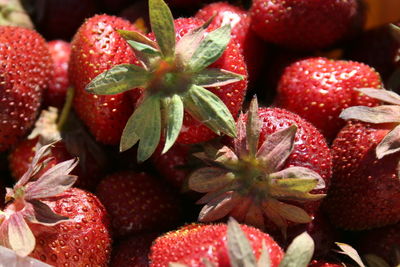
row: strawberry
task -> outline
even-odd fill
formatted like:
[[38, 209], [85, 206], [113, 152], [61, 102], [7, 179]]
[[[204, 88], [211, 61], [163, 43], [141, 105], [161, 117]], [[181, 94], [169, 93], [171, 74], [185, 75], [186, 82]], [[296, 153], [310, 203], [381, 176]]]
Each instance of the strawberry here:
[[[78, 177], [69, 174], [77, 164], [77, 160], [73, 159], [60, 163], [49, 169], [43, 174], [38, 174], [47, 162], [43, 158], [49, 151], [51, 144], [41, 147], [36, 153], [28, 170], [15, 185], [13, 189], [8, 188], [6, 197], [8, 203], [4, 211], [0, 212], [0, 244], [14, 250], [17, 255], [24, 257], [28, 255], [55, 266], [65, 266], [70, 264], [71, 259], [76, 266], [94, 265], [99, 266], [107, 266], [110, 256], [111, 242], [108, 228], [109, 222], [105, 209], [97, 198], [93, 194], [71, 187]], [[35, 176], [39, 176], [36, 180], [32, 180]]]
[[54, 108], [50, 108], [49, 111], [43, 110], [40, 118], [36, 123], [36, 127], [28, 138], [19, 142], [11, 152], [8, 158], [9, 164], [9, 168], [14, 179], [18, 181], [28, 169], [36, 152], [36, 145], [39, 141], [42, 144], [47, 144], [60, 139], [61, 135], [65, 138], [56, 143], [51, 147], [49, 155], [43, 158], [50, 160], [41, 172], [42, 173], [57, 164], [75, 156], [80, 158], [79, 165], [72, 173], [79, 177], [75, 186], [89, 190], [93, 190], [97, 185], [103, 175], [107, 159], [102, 150], [92, 139], [86, 132], [79, 121], [77, 121], [74, 115], [70, 114], [67, 124], [69, 128], [61, 133], [59, 131], [56, 124], [57, 116], [57, 112]]
[[104, 178], [97, 187], [96, 194], [105, 206], [111, 216], [113, 230], [114, 236], [121, 236], [142, 231], [147, 231], [164, 230], [176, 225], [181, 220], [181, 206], [178, 195], [164, 183], [145, 173], [136, 173], [132, 171], [120, 171]]
[[356, 0], [341, 1], [331, 0], [266, 0], [253, 0], [251, 8], [252, 28], [256, 33], [266, 41], [297, 50], [312, 50], [325, 48], [334, 44], [346, 37], [351, 31], [359, 23], [362, 16], [360, 10], [362, 5]]
[[322, 135], [309, 123], [292, 113], [285, 110], [274, 108], [258, 108], [256, 98], [251, 103], [248, 114], [240, 116], [237, 124], [238, 132], [238, 137], [222, 147], [206, 147], [205, 152], [196, 155], [205, 161], [208, 166], [197, 170], [189, 176], [189, 188], [200, 193], [207, 193], [196, 203], [206, 204], [200, 212], [199, 220], [203, 222], [215, 221], [229, 215], [244, 223], [256, 226], [262, 229], [275, 230], [280, 229], [285, 236], [287, 227], [300, 223], [310, 223], [314, 214], [318, 209], [320, 202], [328, 188], [331, 174], [331, 162], [330, 151]]
[[68, 72], [68, 65], [69, 59], [71, 52], [71, 47], [70, 43], [60, 40], [54, 40], [48, 43], [49, 50], [54, 63], [54, 70], [53, 75], [48, 88], [44, 91], [43, 98], [44, 106], [53, 106], [58, 108], [62, 108], [64, 104], [68, 87], [69, 87]]
[[100, 74], [86, 86], [86, 91], [99, 95], [117, 95], [135, 88], [141, 88], [144, 92], [141, 96], [135, 111], [127, 122], [121, 137], [120, 146], [121, 151], [127, 150], [135, 144], [140, 141], [138, 149], [138, 161], [143, 161], [149, 158], [157, 148], [162, 136], [165, 142], [163, 154], [173, 145], [176, 140], [180, 143], [199, 143], [213, 138], [218, 134], [226, 134], [232, 136], [236, 134], [234, 120], [241, 108], [247, 85], [246, 78], [247, 74], [246, 67], [242, 56], [234, 41], [230, 42], [230, 26], [226, 25], [206, 34], [209, 21], [205, 23], [199, 20], [189, 18], [173, 20], [171, 12], [163, 0], [149, 0], [150, 19], [153, 32], [147, 37], [137, 32], [119, 31], [133, 49], [141, 62], [142, 68], [132, 64], [120, 64], [107, 71]]
[[338, 60], [333, 60], [318, 57], [305, 59], [295, 62], [286, 68], [279, 82], [275, 101], [277, 106], [283, 108], [287, 109], [299, 115], [315, 125], [324, 135], [329, 141], [333, 139], [339, 130], [344, 126], [345, 122], [338, 117], [341, 111], [347, 107], [360, 105], [371, 106], [379, 105], [379, 101], [363, 96], [353, 89], [366, 87], [377, 88], [381, 88], [382, 84], [379, 74], [375, 70], [368, 66], [357, 62]]
[[113, 255], [110, 266], [113, 267], [118, 267], [122, 266], [131, 267], [148, 267], [149, 263], [148, 254], [149, 254], [152, 243], [156, 238], [159, 235], [155, 233], [147, 233], [136, 236], [131, 236], [121, 241], [117, 246], [113, 248]]
[[[396, 40], [394, 28], [388, 24], [379, 28], [369, 30], [361, 35], [345, 49], [345, 58], [365, 63], [375, 68], [381, 75], [385, 81], [388, 79], [396, 67], [400, 67], [400, 40]], [[396, 24], [400, 27], [400, 21]]]
[[115, 17], [106, 15], [97, 15], [87, 20], [79, 29], [71, 43], [72, 47], [69, 69], [69, 76], [71, 83], [75, 88], [74, 108], [80, 118], [89, 129], [96, 139], [96, 140], [106, 144], [116, 144], [119, 140], [124, 126], [133, 110], [133, 105], [130, 99], [126, 94], [122, 94], [111, 96], [100, 96], [88, 94], [84, 89], [89, 82], [100, 73], [108, 69], [117, 64], [126, 63], [138, 63], [134, 54], [122, 37], [114, 29], [136, 30], [128, 21]]
[[400, 231], [400, 225], [398, 222], [397, 224], [376, 229], [366, 231], [362, 232], [362, 233], [357, 241], [358, 247], [359, 250], [366, 259], [368, 263], [368, 255], [374, 255], [379, 257], [389, 263], [388, 267], [389, 266], [397, 266], [400, 262]]
[[399, 150], [399, 133], [400, 129], [398, 115], [400, 111], [400, 96], [390, 91], [365, 88], [357, 90], [361, 93], [386, 103], [385, 105], [374, 107], [357, 106], [346, 109], [340, 115], [342, 119], [350, 120], [340, 132], [334, 141], [332, 147], [334, 165], [331, 188], [329, 192], [325, 207], [332, 222], [338, 227], [347, 229], [360, 230], [383, 226], [400, 222], [400, 186], [398, 169], [400, 157]]
[[[226, 224], [193, 224], [182, 227], [178, 230], [167, 233], [157, 238], [152, 245], [150, 256], [151, 267], [169, 266], [167, 265], [174, 262], [194, 267], [207, 266], [204, 261], [215, 263], [215, 266], [224, 267], [230, 266], [230, 255], [231, 253], [228, 242], [233, 239], [233, 234], [229, 229]], [[253, 257], [259, 259], [263, 245], [267, 249], [270, 259], [271, 267], [278, 266], [283, 257], [283, 251], [275, 241], [267, 234], [255, 228], [244, 225], [236, 225], [240, 229], [235, 231], [243, 231], [241, 239], [245, 239], [246, 244], [253, 253]], [[243, 265], [231, 265], [234, 266], [245, 266]]]
[[261, 68], [266, 52], [266, 46], [250, 28], [251, 21], [249, 13], [241, 8], [225, 2], [217, 2], [206, 5], [198, 11], [195, 17], [205, 21], [215, 16], [212, 21], [210, 27], [217, 28], [227, 24], [230, 24], [232, 28], [232, 39], [236, 41], [240, 49], [244, 56], [249, 73], [250, 78], [249, 79], [252, 83], [257, 77], [257, 75]]
[[36, 31], [18, 27], [4, 26], [0, 26], [0, 60], [2, 63], [0, 67], [0, 120], [1, 124], [0, 141], [0, 151], [5, 151], [17, 142], [29, 129], [33, 124], [38, 113], [43, 89], [46, 88], [51, 77], [52, 65], [47, 45], [42, 37]]

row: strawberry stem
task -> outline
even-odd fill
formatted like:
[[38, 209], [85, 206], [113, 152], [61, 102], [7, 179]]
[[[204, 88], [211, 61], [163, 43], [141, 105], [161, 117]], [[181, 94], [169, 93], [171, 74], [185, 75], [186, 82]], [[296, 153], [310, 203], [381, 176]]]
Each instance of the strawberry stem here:
[[73, 87], [69, 87], [67, 91], [65, 103], [64, 105], [57, 124], [57, 127], [60, 132], [62, 131], [65, 124], [69, 115], [71, 109], [74, 96], [74, 89]]

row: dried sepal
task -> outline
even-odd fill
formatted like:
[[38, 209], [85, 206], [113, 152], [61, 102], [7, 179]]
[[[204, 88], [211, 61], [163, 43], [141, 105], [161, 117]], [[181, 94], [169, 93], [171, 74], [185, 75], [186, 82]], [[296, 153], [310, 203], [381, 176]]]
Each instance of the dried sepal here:
[[293, 124], [291, 126], [278, 131], [268, 136], [257, 152], [256, 157], [263, 161], [264, 168], [267, 173], [271, 173], [281, 169], [285, 162], [292, 152], [294, 148], [295, 137], [297, 130], [297, 125]]
[[259, 205], [255, 203], [251, 203], [248, 208], [244, 220], [247, 224], [249, 224], [260, 229], [264, 229], [265, 227], [264, 217], [262, 209]]
[[387, 103], [394, 105], [400, 105], [400, 96], [396, 93], [388, 90], [372, 88], [362, 88], [358, 89], [354, 89], [356, 90], [363, 94], [367, 95], [367, 96], [381, 101]]
[[27, 138], [29, 139], [33, 139], [39, 136], [41, 144], [48, 144], [53, 143], [61, 139], [61, 135], [57, 125], [58, 115], [58, 109], [54, 107], [49, 107], [48, 110], [42, 110], [38, 120], [35, 123], [35, 127]]
[[51, 265], [49, 265], [43, 262], [38, 260], [31, 257], [21, 257], [14, 251], [10, 249], [3, 246], [0, 246], [0, 260], [1, 258], [0, 266], [3, 267], [51, 267]]
[[6, 224], [8, 234], [7, 238], [7, 242], [10, 248], [16, 252], [19, 256], [24, 257], [28, 256], [34, 249], [36, 244], [34, 235], [33, 234], [25, 220], [21, 212], [17, 212], [10, 215], [9, 218], [2, 224]]
[[217, 220], [222, 218], [229, 214], [229, 213], [236, 205], [240, 199], [237, 193], [230, 191], [222, 194], [218, 196], [214, 199], [209, 202], [204, 206], [200, 212], [199, 217], [199, 221], [204, 222], [209, 222]]
[[269, 252], [264, 239], [263, 239], [262, 243], [262, 247], [261, 254], [259, 258], [257, 263], [257, 267], [270, 267], [271, 265], [271, 261], [270, 257]]
[[227, 236], [227, 240], [228, 254], [230, 259], [230, 263], [232, 267], [251, 266], [256, 266], [256, 258], [254, 254], [253, 249], [250, 244], [246, 236], [240, 226], [238, 222], [231, 217], [228, 221]]
[[349, 257], [358, 264], [358, 266], [362, 267], [366, 267], [365, 266], [360, 256], [356, 250], [351, 246], [347, 244], [338, 242], [335, 242], [335, 244], [341, 249], [336, 251], [337, 252], [341, 254], [347, 255]]
[[308, 168], [296, 166], [294, 166], [279, 171], [274, 173], [270, 174], [271, 179], [282, 179], [295, 178], [299, 179], [316, 180], [316, 185], [312, 188], [315, 189], [321, 189], [325, 188], [325, 181], [319, 174], [312, 170]]
[[254, 157], [255, 156], [258, 149], [259, 138], [262, 124], [258, 115], [258, 102], [256, 97], [253, 97], [247, 114], [246, 129], [246, 135], [247, 147], [249, 155]]
[[[390, 267], [390, 266], [385, 260], [378, 256], [374, 254], [365, 254], [367, 255], [363, 255], [363, 257], [367, 265], [367, 266], [372, 267]], [[397, 264], [396, 266], [398, 266]]]
[[29, 201], [28, 201], [27, 205], [26, 205], [24, 213], [24, 217], [28, 219], [30, 222], [40, 224], [42, 225], [53, 226], [57, 224], [68, 220], [69, 218], [68, 217], [59, 215], [53, 212], [53, 211], [48, 205], [41, 201], [34, 199]]
[[239, 119], [237, 122], [237, 137], [233, 140], [235, 153], [239, 158], [248, 154], [247, 144], [246, 131], [246, 123], [240, 118], [243, 118], [244, 114], [240, 114]]
[[393, 154], [399, 151], [400, 151], [400, 125], [398, 125], [385, 136], [381, 141], [376, 148], [376, 154], [378, 159], [380, 159], [387, 155]]
[[364, 122], [377, 124], [384, 123], [400, 123], [400, 106], [390, 105], [383, 105], [381, 106], [374, 107], [360, 106], [356, 106], [350, 107], [342, 111], [339, 117], [345, 120], [350, 120], [350, 119], [362, 121]]
[[189, 178], [189, 188], [193, 190], [201, 193], [205, 193], [217, 190], [225, 186], [231, 182], [235, 178], [230, 172], [225, 169], [218, 168], [214, 167], [206, 167], [197, 170], [192, 173]]

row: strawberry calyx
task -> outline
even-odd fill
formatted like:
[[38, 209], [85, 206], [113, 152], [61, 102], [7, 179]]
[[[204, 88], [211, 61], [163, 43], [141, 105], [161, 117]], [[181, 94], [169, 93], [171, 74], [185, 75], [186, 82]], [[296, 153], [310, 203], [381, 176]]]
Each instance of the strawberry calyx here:
[[149, 0], [149, 8], [151, 25], [156, 42], [138, 32], [118, 30], [131, 46], [142, 65], [141, 67], [131, 64], [123, 64], [115, 66], [99, 75], [87, 85], [86, 90], [91, 93], [101, 95], [109, 95], [122, 93], [137, 88], [145, 89], [141, 102], [128, 121], [122, 134], [120, 144], [120, 150], [125, 151], [139, 142], [137, 161], [141, 162], [149, 158], [153, 154], [159, 143], [161, 135], [165, 136], [165, 143], [162, 153], [166, 153], [176, 141], [181, 130], [185, 111], [219, 135], [224, 134], [232, 137], [236, 136], [235, 122], [230, 112], [223, 102], [214, 94], [205, 88], [225, 85], [243, 80], [241, 75], [221, 69], [207, 67], [216, 61], [224, 52], [231, 38], [231, 27], [227, 25], [210, 32], [206, 33], [210, 20], [200, 27], [188, 33], [176, 42], [176, 36], [173, 17], [170, 10], [163, 0]]
[[29, 29], [33, 29], [34, 27], [32, 22], [27, 12], [26, 12], [21, 4], [20, 0], [1, 0], [0, 3], [0, 25], [11, 26], [19, 26], [24, 27]]
[[50, 144], [43, 146], [38, 143], [35, 155], [29, 168], [13, 188], [7, 188], [6, 200], [8, 204], [4, 210], [0, 214], [0, 245], [14, 250], [19, 256], [24, 257], [28, 256], [35, 248], [35, 238], [28, 224], [33, 223], [51, 226], [62, 222], [68, 220], [67, 217], [56, 214], [52, 210], [42, 199], [56, 196], [68, 189], [75, 183], [77, 177], [69, 174], [78, 164], [78, 159], [73, 159], [60, 163], [49, 169], [36, 179], [35, 175], [39, 173], [49, 161], [49, 158], [45, 159], [52, 145]]
[[342, 111], [340, 118], [347, 120], [357, 120], [368, 123], [377, 124], [386, 124], [393, 125], [392, 129], [379, 143], [376, 148], [376, 155], [379, 160], [386, 156], [400, 151], [400, 96], [394, 92], [386, 90], [378, 90], [371, 88], [361, 88], [356, 90], [372, 98], [374, 98], [388, 104], [375, 107], [358, 106], [350, 107]]
[[258, 114], [258, 105], [255, 97], [251, 102], [247, 117], [246, 126], [243, 120], [238, 119], [238, 137], [234, 139], [234, 149], [224, 145], [222, 148], [206, 147], [205, 152], [197, 153], [196, 156], [205, 161], [209, 166], [194, 171], [189, 178], [189, 188], [200, 193], [207, 193], [196, 203], [205, 205], [199, 215], [199, 221], [208, 222], [220, 219], [229, 214], [239, 220], [264, 229], [264, 215], [279, 227], [285, 236], [288, 220], [297, 223], [307, 223], [312, 220], [311, 216], [303, 209], [287, 202], [298, 202], [317, 201], [324, 197], [324, 194], [311, 194], [312, 189], [321, 189], [325, 187], [325, 182], [319, 174], [307, 168], [301, 167], [292, 167], [284, 168], [285, 161], [293, 151], [295, 135], [298, 127], [294, 125], [276, 132], [267, 137], [263, 144], [258, 148], [260, 132], [262, 124]]

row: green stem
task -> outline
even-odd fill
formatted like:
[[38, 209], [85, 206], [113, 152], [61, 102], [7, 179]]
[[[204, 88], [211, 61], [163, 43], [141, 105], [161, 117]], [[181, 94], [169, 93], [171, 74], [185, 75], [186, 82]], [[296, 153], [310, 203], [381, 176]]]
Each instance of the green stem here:
[[58, 130], [61, 132], [69, 115], [71, 109], [74, 96], [74, 89], [73, 87], [69, 87], [67, 91], [65, 104], [64, 105], [58, 121], [57, 126]]

